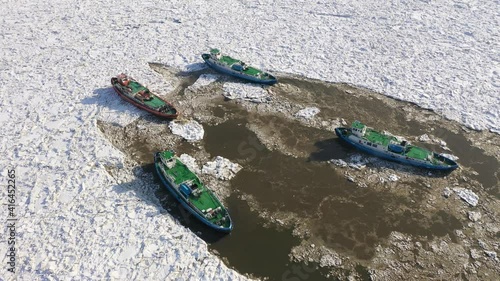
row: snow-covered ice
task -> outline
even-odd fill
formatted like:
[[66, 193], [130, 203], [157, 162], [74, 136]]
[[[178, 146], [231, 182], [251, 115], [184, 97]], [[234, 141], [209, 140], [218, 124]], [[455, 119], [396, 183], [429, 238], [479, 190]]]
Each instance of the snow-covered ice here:
[[316, 107], [308, 107], [298, 111], [295, 115], [297, 117], [305, 118], [306, 119], [310, 119], [320, 112], [320, 109]]
[[242, 170], [242, 166], [237, 163], [233, 163], [229, 160], [221, 156], [217, 156], [214, 161], [210, 161], [203, 165], [202, 169], [202, 173], [214, 175], [217, 178], [223, 180], [228, 180], [234, 177], [238, 171]]
[[[158, 93], [168, 92], [170, 86], [149, 68], [148, 62], [163, 62], [188, 71], [205, 67], [199, 55], [214, 45], [258, 67], [331, 81], [360, 85], [434, 110], [446, 117], [476, 129], [488, 129], [500, 134], [500, 70], [498, 56], [500, 34], [498, 1], [309, 1], [297, 5], [292, 0], [248, 2], [212, 0], [208, 6], [203, 0], [122, 2], [105, 1], [37, 0], [2, 1], [0, 65], [0, 128], [1, 173], [4, 179], [8, 168], [15, 168], [18, 206], [17, 277], [4, 275], [6, 280], [75, 279], [238, 280], [246, 279], [209, 253], [204, 242], [169, 216], [160, 212], [153, 196], [142, 191], [153, 186], [136, 178], [124, 162], [124, 156], [106, 140], [97, 127], [97, 119], [124, 126], [144, 113], [119, 99], [110, 88], [110, 78], [121, 72], [128, 73]], [[237, 83], [227, 83], [225, 91], [260, 97], [266, 94], [262, 88]], [[116, 180], [107, 173], [106, 166], [123, 167], [123, 176]], [[257, 28], [242, 20], [246, 16], [254, 22], [264, 23], [267, 28]], [[470, 202], [477, 204], [477, 196], [470, 195]], [[5, 221], [6, 212], [0, 212], [0, 219]], [[6, 246], [5, 238], [1, 235], [0, 244]], [[238, 89], [242, 85], [253, 88]], [[0, 261], [6, 265], [5, 255]]]
[[253, 102], [257, 103], [261, 103], [269, 101], [270, 99], [269, 93], [260, 85], [243, 83], [228, 82], [223, 85], [224, 94], [223, 94], [226, 98], [231, 99], [239, 99]]
[[191, 120], [187, 122], [177, 121], [173, 121], [169, 123], [169, 127], [172, 133], [173, 134], [178, 135], [184, 138], [185, 140], [193, 142], [196, 141], [203, 139], [204, 133], [204, 131], [203, 126], [196, 121], [195, 120]]

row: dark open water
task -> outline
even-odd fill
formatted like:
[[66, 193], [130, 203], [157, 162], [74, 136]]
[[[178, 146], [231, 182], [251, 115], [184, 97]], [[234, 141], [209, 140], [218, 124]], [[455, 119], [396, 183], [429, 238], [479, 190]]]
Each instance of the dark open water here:
[[[322, 244], [361, 263], [355, 269], [363, 279], [368, 278], [366, 268], [361, 265], [363, 260], [368, 260], [373, 257], [376, 246], [384, 241], [392, 231], [427, 237], [450, 235], [454, 237], [453, 230], [462, 228], [460, 221], [452, 215], [440, 210], [428, 215], [419, 214], [418, 207], [426, 192], [420, 183], [409, 184], [415, 191], [411, 198], [369, 188], [360, 188], [345, 179], [335, 166], [324, 161], [334, 158], [342, 159], [357, 151], [342, 143], [329, 131], [305, 127], [298, 122], [284, 121], [276, 126], [281, 134], [287, 136], [285, 143], [308, 153], [308, 157], [297, 158], [266, 149], [258, 140], [255, 134], [246, 127], [249, 113], [223, 101], [213, 114], [222, 116], [228, 112], [239, 111], [240, 119], [233, 119], [215, 126], [204, 125], [205, 130], [204, 149], [214, 157], [219, 155], [243, 164], [244, 168], [230, 182], [235, 191], [226, 201], [235, 224], [234, 231], [229, 235], [222, 235], [212, 232], [195, 220], [190, 219], [182, 209], [175, 207], [176, 203], [170, 200], [165, 190], [159, 190], [156, 195], [162, 201], [162, 205], [207, 242], [212, 250], [220, 255], [230, 266], [243, 273], [272, 280], [335, 280], [335, 277], [326, 278], [324, 269], [317, 269], [314, 263], [308, 265], [291, 263], [288, 256], [292, 247], [300, 244], [300, 239], [292, 235], [292, 230], [265, 226], [267, 222], [250, 209], [247, 202], [241, 199], [239, 195], [252, 195], [260, 207], [271, 213], [276, 212], [292, 213], [307, 223], [311, 237]], [[438, 124], [429, 124], [405, 120], [406, 106], [420, 110], [415, 106], [401, 101], [396, 107], [390, 107], [378, 99], [360, 96], [354, 97], [322, 82], [282, 78], [279, 83], [291, 85], [302, 90], [305, 95], [296, 97], [297, 102], [322, 105], [320, 116], [326, 119], [340, 117], [350, 120], [369, 121], [373, 127], [408, 136], [417, 136], [429, 132], [431, 126], [436, 129], [431, 133], [445, 139], [453, 154], [460, 157], [459, 163], [473, 168], [480, 173], [475, 177], [487, 191], [498, 198], [499, 164], [495, 158], [487, 155], [467, 141], [464, 135], [454, 133]], [[126, 149], [135, 153], [145, 163], [152, 162], [151, 156], [154, 149], [145, 149], [141, 136], [137, 136], [137, 146], [133, 145]], [[179, 154], [193, 152], [196, 148], [188, 143], [178, 147]], [[151, 165], [146, 165], [144, 170], [152, 172]], [[260, 119], [265, 124], [265, 117], [251, 116]], [[439, 147], [425, 144], [432, 149]], [[279, 87], [273, 91], [281, 92]]]

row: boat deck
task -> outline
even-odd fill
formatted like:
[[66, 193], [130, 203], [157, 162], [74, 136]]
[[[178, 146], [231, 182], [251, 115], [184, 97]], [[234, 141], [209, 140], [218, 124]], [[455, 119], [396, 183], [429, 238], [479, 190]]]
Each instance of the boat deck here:
[[[230, 67], [234, 64], [237, 63], [242, 63], [240, 60], [232, 58], [233, 57], [227, 56], [220, 56], [222, 57], [218, 60], [221, 62], [226, 65]], [[247, 68], [241, 71], [242, 72], [248, 75], [254, 76], [258, 76], [259, 74], [263, 74], [264, 72], [260, 70], [253, 67], [247, 65]]]
[[[398, 141], [396, 137], [388, 135], [383, 134], [370, 128], [367, 128], [364, 138], [373, 143], [382, 145], [386, 147], [392, 142], [390, 141], [396, 142]], [[428, 160], [428, 156], [433, 154], [432, 152], [426, 149], [420, 147], [414, 146], [407, 146], [405, 151], [403, 155], [411, 158], [423, 160]]]
[[[143, 101], [142, 102], [149, 107], [154, 108], [159, 108], [166, 105], [166, 103], [162, 100], [153, 94], [151, 92], [151, 95], [152, 99]], [[130, 81], [129, 85], [128, 86], [132, 91], [132, 96], [141, 91], [144, 91], [149, 92], [149, 90], [145, 87], [139, 83], [135, 81]]]
[[365, 135], [364, 137], [368, 140], [373, 143], [378, 144], [385, 146], [388, 146], [391, 141], [397, 141], [396, 137], [385, 135], [379, 132], [368, 128], [366, 131]]
[[229, 56], [221, 56], [219, 60], [221, 62], [229, 66], [230, 66], [236, 63], [240, 63], [242, 61], [233, 58]]
[[411, 158], [423, 160], [428, 160], [428, 156], [432, 154], [433, 153], [423, 148], [414, 146], [408, 146], [405, 154], [406, 156]]
[[[189, 169], [186, 165], [177, 159], [176, 160], [176, 165], [169, 169], [165, 167], [165, 172], [175, 179], [175, 184], [178, 185], [187, 181], [191, 181], [199, 187], [196, 189], [200, 189], [203, 191], [197, 196], [190, 195], [189, 200], [195, 207], [201, 211], [209, 209], [215, 209], [222, 205], [214, 197], [208, 189], [204, 186], [196, 175], [192, 172]], [[225, 215], [224, 212], [220, 212], [211, 219], [209, 219], [213, 222], [219, 220]], [[164, 156], [165, 155], [173, 155], [169, 152], [165, 152]], [[166, 159], [170, 158], [167, 156]]]

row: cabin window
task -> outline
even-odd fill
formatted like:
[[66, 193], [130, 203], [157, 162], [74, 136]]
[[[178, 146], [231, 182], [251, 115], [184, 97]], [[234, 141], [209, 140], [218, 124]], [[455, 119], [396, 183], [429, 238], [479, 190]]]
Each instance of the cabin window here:
[[367, 145], [372, 146], [371, 142], [367, 142]]

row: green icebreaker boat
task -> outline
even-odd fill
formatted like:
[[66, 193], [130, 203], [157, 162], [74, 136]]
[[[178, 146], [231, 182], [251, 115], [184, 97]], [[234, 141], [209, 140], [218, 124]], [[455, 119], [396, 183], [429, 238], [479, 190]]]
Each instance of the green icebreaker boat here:
[[165, 151], [155, 153], [154, 160], [156, 170], [163, 184], [176, 199], [192, 214], [208, 226], [218, 231], [225, 232], [230, 232], [233, 227], [232, 221], [227, 210], [212, 191], [206, 187], [194, 173], [177, 157], [173, 151]]
[[268, 73], [248, 65], [245, 63], [239, 60], [226, 55], [222, 55], [218, 49], [211, 49], [209, 54], [202, 54], [202, 58], [209, 66], [218, 71], [247, 80], [258, 83], [271, 85], [276, 83], [277, 81], [276, 77]]
[[384, 133], [379, 132], [365, 125], [358, 121], [354, 121], [350, 129], [341, 127], [335, 129], [336, 135], [348, 143], [365, 152], [385, 159], [424, 168], [438, 170], [446, 170], [450, 171], [455, 169], [459, 166], [455, 161], [437, 153], [424, 148], [412, 145], [406, 141], [401, 142], [394, 136]]

